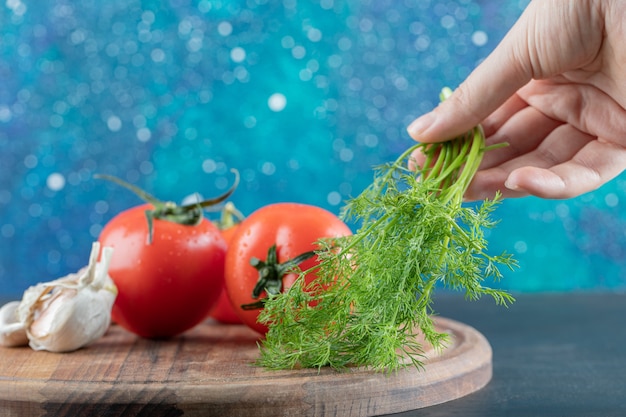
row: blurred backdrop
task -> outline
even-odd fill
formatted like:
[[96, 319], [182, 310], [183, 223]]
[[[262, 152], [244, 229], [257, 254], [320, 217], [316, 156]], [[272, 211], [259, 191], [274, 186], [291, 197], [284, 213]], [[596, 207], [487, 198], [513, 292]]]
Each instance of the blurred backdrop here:
[[[271, 202], [292, 201], [318, 205], [338, 213], [344, 200], [360, 192], [372, 179], [372, 166], [392, 160], [412, 143], [404, 128], [417, 116], [433, 108], [443, 86], [456, 87], [497, 44], [525, 7], [528, 1], [464, 0], [250, 0], [246, 1], [210, 0], [71, 0], [7, 0], [0, 4], [0, 295], [20, 297], [26, 286], [73, 272], [86, 264], [90, 247], [105, 223], [119, 212], [141, 202], [131, 192], [92, 177], [96, 172], [116, 175], [165, 200], [184, 201], [197, 193], [206, 198], [223, 193], [232, 183], [231, 167], [241, 171], [242, 183], [231, 199], [245, 215]], [[499, 286], [517, 291], [620, 290], [626, 288], [626, 199], [624, 195], [626, 177], [622, 176], [595, 192], [568, 201], [545, 201], [533, 198], [504, 201], [495, 215], [502, 221], [489, 235], [491, 252], [511, 251], [521, 264], [516, 272], [507, 272]]]

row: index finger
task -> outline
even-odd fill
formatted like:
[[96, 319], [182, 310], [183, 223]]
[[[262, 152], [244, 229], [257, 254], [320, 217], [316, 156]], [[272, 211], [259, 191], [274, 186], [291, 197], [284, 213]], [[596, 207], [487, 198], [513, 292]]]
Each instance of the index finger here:
[[531, 79], [517, 74], [517, 69], [514, 63], [506, 64], [500, 63], [502, 53], [494, 51], [488, 58], [473, 71], [470, 75], [453, 93], [448, 99], [439, 104], [437, 108], [414, 121], [407, 129], [412, 138], [421, 142], [439, 142], [451, 139], [464, 133], [480, 123], [503, 104], [520, 88]]
[[453, 93], [450, 97], [432, 111], [415, 120], [408, 128], [409, 135], [414, 139], [421, 142], [439, 142], [448, 140], [464, 133], [480, 123], [503, 104], [520, 88], [529, 82], [532, 77], [528, 56], [520, 45], [523, 41], [524, 21], [520, 19], [497, 47], [468, 77]]

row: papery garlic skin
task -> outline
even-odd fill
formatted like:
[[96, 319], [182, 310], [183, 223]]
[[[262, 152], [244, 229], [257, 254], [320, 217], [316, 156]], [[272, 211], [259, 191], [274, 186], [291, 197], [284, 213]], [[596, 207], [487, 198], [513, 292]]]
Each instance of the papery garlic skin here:
[[97, 262], [100, 246], [99, 242], [94, 242], [90, 256], [89, 265], [78, 272], [50, 282], [38, 284], [27, 289], [18, 308], [18, 318], [23, 325], [29, 340], [29, 345], [35, 350], [45, 350], [53, 352], [67, 352], [76, 350], [89, 344], [104, 335], [110, 324], [112, 307], [117, 295], [117, 288], [107, 273], [113, 249], [108, 247], [103, 248], [101, 262]]
[[13, 301], [6, 304], [0, 308], [0, 346], [11, 347], [24, 346], [28, 344], [28, 337], [24, 325], [19, 320], [17, 312], [20, 302], [18, 301]]
[[27, 329], [29, 344], [34, 350], [45, 350], [53, 352], [69, 352], [85, 346], [103, 336], [109, 327], [111, 318], [111, 309], [115, 299], [115, 294], [106, 288], [97, 291], [90, 287], [85, 287], [80, 290], [69, 288], [54, 289], [51, 296], [41, 302], [31, 324]]

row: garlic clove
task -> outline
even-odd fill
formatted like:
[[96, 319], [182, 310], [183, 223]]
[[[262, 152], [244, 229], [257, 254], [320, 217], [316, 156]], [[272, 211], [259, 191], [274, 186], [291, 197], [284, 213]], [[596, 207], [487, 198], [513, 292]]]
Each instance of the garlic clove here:
[[31, 347], [35, 350], [47, 350], [53, 352], [69, 352], [85, 346], [103, 336], [110, 324], [110, 313], [115, 297], [113, 293], [107, 290], [96, 291], [87, 287], [79, 291], [64, 288], [58, 291], [42, 303], [33, 321], [27, 329]]
[[46, 283], [38, 284], [27, 289], [17, 310], [18, 320], [24, 327], [30, 347], [36, 350], [47, 350], [53, 352], [69, 352], [85, 346], [99, 338], [107, 331], [111, 320], [111, 310], [117, 294], [117, 288], [108, 274], [108, 268], [113, 249], [109, 247], [102, 248], [102, 262], [97, 262], [100, 246], [99, 242], [94, 242], [88, 266], [75, 273]]
[[0, 346], [10, 347], [23, 346], [28, 345], [28, 338], [23, 324], [18, 320], [17, 310], [20, 303], [19, 301], [13, 301], [6, 304], [0, 308]]

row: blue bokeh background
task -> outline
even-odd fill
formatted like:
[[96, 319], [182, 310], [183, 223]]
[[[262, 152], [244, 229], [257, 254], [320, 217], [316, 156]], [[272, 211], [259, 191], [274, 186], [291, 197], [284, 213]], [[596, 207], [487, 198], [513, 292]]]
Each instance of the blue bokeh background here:
[[[245, 213], [272, 202], [291, 201], [320, 205], [338, 214], [342, 201], [361, 191], [371, 180], [371, 166], [394, 159], [412, 143], [404, 129], [414, 118], [435, 106], [441, 87], [458, 85], [493, 48], [522, 12], [528, 1], [463, 0], [451, 1], [419, 0], [250, 0], [246, 1], [192, 0], [79, 0], [6, 0], [0, 6], [0, 295], [19, 297], [26, 286], [72, 272], [86, 264], [90, 247], [105, 223], [117, 213], [141, 201], [126, 190], [92, 178], [95, 173], [114, 174], [162, 198], [181, 202], [196, 192], [207, 198], [223, 193], [232, 183], [231, 167], [240, 170], [243, 181], [231, 200]], [[489, 236], [491, 252], [511, 251], [521, 264], [516, 272], [507, 272], [499, 286], [517, 291], [623, 290], [626, 286], [626, 240], [625, 179], [623, 175], [595, 192], [567, 201], [547, 201], [531, 198], [504, 201], [496, 213], [502, 222]]]

